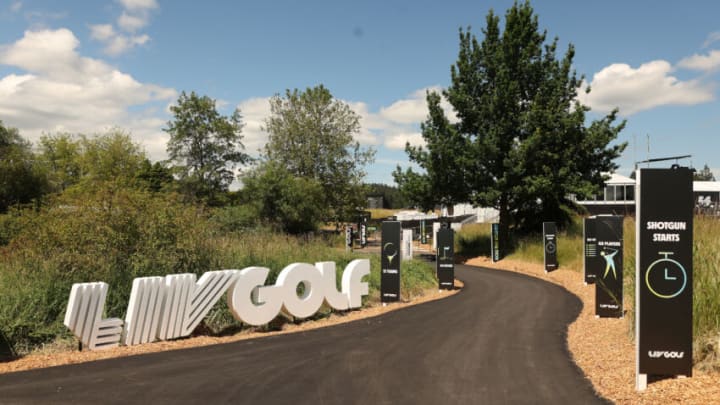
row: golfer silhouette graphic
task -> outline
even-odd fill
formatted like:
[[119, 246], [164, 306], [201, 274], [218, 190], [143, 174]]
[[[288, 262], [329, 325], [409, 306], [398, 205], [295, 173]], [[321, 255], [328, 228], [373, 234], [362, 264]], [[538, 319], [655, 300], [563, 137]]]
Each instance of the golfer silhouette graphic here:
[[605, 259], [606, 263], [605, 274], [604, 272], [603, 278], [607, 278], [606, 277], [610, 269], [612, 269], [612, 272], [615, 279], [617, 279], [614, 257], [618, 251], [617, 249], [607, 249], [613, 253], [609, 253], [604, 250], [599, 253]]

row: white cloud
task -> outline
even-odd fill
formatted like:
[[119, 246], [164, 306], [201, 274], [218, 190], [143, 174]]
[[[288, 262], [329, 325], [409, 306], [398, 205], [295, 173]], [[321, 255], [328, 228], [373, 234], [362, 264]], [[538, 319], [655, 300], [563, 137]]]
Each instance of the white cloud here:
[[23, 2], [21, 1], [14, 1], [10, 6], [10, 11], [14, 13], [15, 13], [19, 12], [22, 8], [23, 6]]
[[[104, 131], [113, 126], [118, 126], [133, 133], [134, 138], [146, 146], [152, 159], [164, 159], [167, 136], [161, 129], [165, 123], [163, 106], [178, 96], [174, 89], [139, 82], [130, 75], [118, 70], [101, 60], [84, 57], [78, 54], [77, 49], [80, 43], [73, 33], [67, 29], [27, 31], [22, 38], [11, 44], [0, 45], [0, 63], [24, 70], [23, 74], [11, 74], [0, 78], [0, 114], [7, 125], [19, 128], [22, 135], [35, 142], [42, 133], [64, 131], [90, 134]], [[131, 106], [141, 108], [134, 108], [137, 112], [128, 112]]]
[[425, 146], [426, 143], [421, 134], [416, 132], [417, 133], [402, 133], [392, 134], [386, 137], [384, 144], [387, 148], [391, 149], [404, 150], [408, 142], [413, 146]]
[[108, 40], [112, 38], [112, 37], [116, 35], [114, 28], [111, 24], [99, 24], [90, 26], [91, 32], [91, 38], [102, 41]]
[[269, 98], [252, 98], [241, 102], [238, 106], [241, 112], [244, 125], [243, 132], [243, 143], [247, 152], [254, 156], [258, 156], [260, 150], [262, 150], [267, 142], [267, 134], [261, 129], [264, 127], [266, 118], [270, 116], [270, 109]]
[[124, 9], [122, 13], [117, 20], [117, 27], [123, 32], [117, 31], [112, 24], [102, 24], [90, 25], [91, 35], [92, 39], [102, 42], [105, 46], [104, 51], [107, 55], [114, 56], [118, 56], [128, 51], [137, 46], [146, 44], [150, 39], [149, 35], [145, 34], [138, 34], [137, 32], [148, 25], [150, 17], [150, 10], [154, 9], [158, 7], [155, 0], [118, 0]]
[[720, 41], [720, 31], [716, 31], [709, 34], [705, 41], [703, 45], [703, 48], [707, 48], [714, 43]]
[[687, 69], [707, 72], [711, 72], [720, 69], [720, 50], [712, 50], [706, 55], [700, 55], [696, 54], [692, 56], [682, 59], [678, 64], [679, 67]]
[[147, 15], [137, 16], [139, 15], [131, 15], [124, 11], [121, 16], [118, 18], [117, 23], [119, 27], [128, 32], [135, 32], [141, 28], [145, 27], [148, 23], [148, 19]]
[[626, 64], [613, 64], [606, 67], [594, 75], [591, 84], [592, 92], [587, 94], [583, 91], [579, 91], [579, 101], [597, 111], [606, 112], [618, 107], [623, 115], [629, 115], [642, 111], [665, 105], [694, 105], [714, 100], [713, 88], [698, 80], [681, 81], [672, 75], [673, 68], [669, 62], [662, 60], [656, 60], [642, 65], [636, 69]]
[[425, 98], [427, 89], [420, 89], [412, 94], [409, 98], [399, 100], [387, 107], [381, 109], [380, 114], [382, 117], [391, 121], [404, 124], [420, 123], [426, 119], [428, 113], [427, 104]]
[[126, 9], [132, 11], [139, 11], [153, 9], [158, 7], [156, 0], [119, 0], [118, 2]]
[[138, 45], [142, 45], [149, 41], [149, 36], [144, 34], [145, 35], [133, 36], [129, 36], [119, 35], [112, 38], [108, 40], [105, 49], [105, 53], [111, 56], [117, 56], [127, 51], [133, 47]]

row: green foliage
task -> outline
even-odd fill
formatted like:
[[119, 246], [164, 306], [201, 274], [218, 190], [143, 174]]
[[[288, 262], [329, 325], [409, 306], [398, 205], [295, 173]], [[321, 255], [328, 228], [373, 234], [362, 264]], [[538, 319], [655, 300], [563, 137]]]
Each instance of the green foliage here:
[[416, 206], [426, 211], [431, 210], [437, 205], [451, 206], [457, 203], [467, 201], [470, 196], [468, 192], [466, 176], [466, 152], [470, 142], [458, 129], [456, 125], [451, 124], [440, 105], [441, 101], [440, 95], [435, 92], [428, 92], [427, 99], [429, 114], [428, 118], [421, 126], [423, 137], [427, 143], [426, 147], [414, 147], [407, 143], [406, 148], [410, 160], [415, 162], [425, 170], [425, 174], [419, 174], [409, 168], [404, 171], [398, 166], [393, 176], [406, 198]]
[[123, 317], [133, 278], [184, 272], [199, 273], [217, 266], [218, 251], [211, 245], [214, 229], [195, 208], [179, 204], [170, 196], [153, 196], [148, 193], [109, 186], [76, 197], [62, 196], [56, 205], [38, 212], [26, 211], [23, 227], [6, 247], [0, 251], [0, 288], [3, 292], [0, 302], [0, 328], [19, 351], [51, 340], [64, 330], [61, 323], [71, 285], [78, 282], [105, 281], [113, 286], [109, 292], [106, 310], [109, 316]]
[[294, 176], [314, 181], [322, 187], [323, 203], [319, 206], [323, 208], [322, 216], [325, 221], [339, 221], [354, 214], [357, 208], [366, 205], [363, 199], [362, 180], [365, 175], [363, 167], [373, 161], [374, 153], [373, 149], [364, 149], [352, 138], [360, 131], [359, 116], [345, 103], [334, 98], [326, 88], [321, 85], [301, 92], [296, 89], [292, 91], [286, 90], [285, 96], [276, 95], [270, 101], [271, 115], [266, 121], [265, 129], [270, 137], [265, 148], [265, 156], [267, 160], [285, 168]]
[[46, 177], [37, 163], [32, 152], [30, 143], [23, 139], [16, 128], [6, 128], [0, 120], [0, 213], [6, 212], [8, 208], [16, 204], [24, 204], [36, 201], [44, 194], [47, 188], [47, 182]]
[[375, 196], [373, 197], [382, 196], [383, 198], [383, 208], [392, 209], [399, 209], [406, 208], [410, 205], [408, 201], [399, 189], [400, 188], [384, 184], [372, 183], [366, 185], [366, 197]]
[[220, 232], [225, 233], [230, 233], [239, 232], [255, 228], [260, 224], [260, 217], [256, 204], [243, 204], [241, 205], [231, 205], [212, 209], [211, 222], [215, 224]]
[[147, 191], [156, 192], [167, 191], [171, 190], [174, 182], [171, 170], [166, 167], [164, 163], [160, 162], [151, 163], [147, 158], [141, 164], [139, 169], [135, 175], [135, 185], [139, 188]]
[[698, 181], [715, 181], [715, 177], [710, 168], [709, 168], [707, 164], [706, 163], [701, 171], [693, 173], [693, 180]]
[[542, 221], [553, 220], [565, 226], [570, 218], [563, 206], [573, 206], [566, 196], [573, 194], [586, 198], [598, 192], [603, 183], [602, 173], [617, 168], [613, 161], [625, 148], [625, 144], [610, 146], [624, 126], [624, 122], [615, 125], [616, 111], [586, 127], [586, 112], [590, 109], [577, 101], [577, 90], [583, 81], [572, 69], [575, 48], [570, 45], [562, 58], [556, 56], [558, 39], [546, 43], [546, 33], [538, 30], [538, 19], [528, 2], [521, 4], [515, 3], [507, 12], [502, 30], [499, 17], [492, 12], [487, 15], [482, 43], [468, 31], [459, 30], [460, 47], [457, 62], [451, 67], [451, 84], [444, 94], [460, 121], [456, 124], [450, 123], [440, 105], [440, 96], [430, 92], [427, 97], [430, 113], [422, 128], [428, 149], [407, 147], [408, 156], [425, 171], [419, 174], [409, 170], [395, 172], [395, 179], [419, 206], [426, 208], [438, 203], [449, 204], [465, 201], [499, 210], [501, 241], [507, 241], [511, 225], [526, 232], [536, 229]]
[[457, 234], [455, 240], [455, 255], [470, 258], [481, 256], [486, 256], [490, 257], [491, 253], [490, 249], [491, 237], [491, 224], [480, 223], [464, 225]]
[[236, 109], [230, 117], [221, 116], [217, 111], [215, 100], [205, 96], [200, 96], [193, 92], [189, 95], [182, 91], [176, 105], [170, 107], [174, 117], [165, 130], [170, 134], [167, 150], [170, 160], [174, 164], [173, 169], [179, 177], [179, 183], [185, 196], [192, 200], [200, 200], [213, 204], [219, 204], [218, 199], [228, 188], [235, 177], [234, 170], [238, 164], [244, 164], [250, 161], [250, 157], [245, 153], [241, 134], [243, 126], [240, 111]]
[[128, 187], [137, 183], [136, 177], [144, 175], [150, 164], [141, 146], [132, 140], [130, 134], [120, 129], [113, 129], [107, 132], [90, 137], [81, 134], [76, 136], [68, 134], [44, 135], [40, 141], [40, 151], [38, 159], [44, 167], [54, 191], [60, 193], [69, 190], [76, 194], [88, 189], [96, 188], [102, 184], [112, 184], [118, 187]]
[[247, 202], [256, 206], [256, 210], [261, 218], [288, 233], [297, 234], [315, 231], [323, 218], [323, 205], [325, 201], [321, 184], [313, 178], [306, 178], [295, 175], [279, 164], [271, 161], [263, 164], [243, 177], [244, 188], [243, 193]]
[[73, 185], [78, 183], [82, 175], [81, 159], [82, 151], [82, 147], [80, 139], [69, 134], [57, 134], [55, 135], [45, 135], [41, 137], [39, 147], [39, 159], [45, 168], [52, 190], [56, 192], [61, 192]]

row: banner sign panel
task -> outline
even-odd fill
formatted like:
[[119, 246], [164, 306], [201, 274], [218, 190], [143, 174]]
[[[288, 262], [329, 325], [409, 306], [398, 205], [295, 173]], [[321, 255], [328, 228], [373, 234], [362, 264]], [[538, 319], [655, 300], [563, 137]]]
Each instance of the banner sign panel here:
[[597, 253], [602, 263], [602, 268], [595, 268], [596, 279], [595, 312], [598, 317], [614, 317], [618, 318], [623, 316], [623, 216], [598, 216], [595, 221], [595, 230], [597, 242]]
[[583, 229], [584, 251], [583, 263], [584, 273], [584, 280], [585, 284], [594, 284], [598, 270], [598, 260], [602, 260], [598, 254], [598, 250], [596, 232], [596, 217], [589, 217], [584, 218]]
[[424, 219], [420, 221], [420, 227], [421, 243], [423, 244], [427, 244], [427, 235], [426, 226], [426, 222]]
[[439, 288], [451, 290], [454, 288], [454, 230], [445, 228], [439, 230], [437, 234], [438, 244], [436, 263], [437, 268], [436, 269], [439, 282]]
[[500, 252], [499, 233], [499, 223], [491, 223], [491, 262], [498, 262], [501, 258]]
[[400, 278], [401, 246], [401, 223], [398, 221], [384, 221], [381, 226], [381, 302], [394, 302], [399, 300], [400, 296]]
[[353, 230], [351, 225], [347, 225], [345, 231], [345, 237], [346, 249], [351, 250], [353, 246]]
[[690, 169], [676, 166], [671, 169], [640, 169], [638, 173], [639, 200], [636, 227], [637, 258], [636, 263], [636, 335], [638, 388], [641, 388], [641, 375], [680, 375], [690, 376], [692, 372], [693, 324], [692, 320], [693, 306], [693, 210], [694, 206], [692, 173]]
[[364, 248], [367, 246], [367, 225], [364, 223], [360, 223], [358, 227], [359, 231], [360, 243], [361, 247]]
[[558, 269], [557, 256], [557, 230], [555, 222], [543, 222], [543, 231], [544, 253], [544, 257], [545, 271], [548, 272]]

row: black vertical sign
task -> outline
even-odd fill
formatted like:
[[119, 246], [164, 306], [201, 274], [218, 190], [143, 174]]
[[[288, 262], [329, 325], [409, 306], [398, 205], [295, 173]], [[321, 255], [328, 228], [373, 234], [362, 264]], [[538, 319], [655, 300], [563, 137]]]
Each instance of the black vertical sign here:
[[623, 316], [623, 216], [598, 216], [595, 222], [595, 231], [597, 242], [597, 253], [602, 263], [602, 268], [596, 268], [596, 295], [595, 314], [600, 317], [614, 317], [618, 318]]
[[596, 232], [595, 233], [596, 225], [596, 217], [589, 217], [584, 219], [583, 235], [584, 243], [584, 282], [587, 284], [592, 284], [595, 282], [597, 271], [597, 261], [599, 257], [598, 250]]
[[365, 248], [367, 244], [367, 227], [366, 223], [363, 222], [359, 224], [358, 228], [359, 230], [360, 244], [362, 248]]
[[499, 233], [499, 223], [491, 223], [491, 256], [492, 262], [498, 262], [501, 258], [500, 252]]
[[544, 253], [544, 257], [545, 271], [548, 272], [558, 269], [557, 256], [557, 231], [555, 222], [543, 222], [543, 231]]
[[436, 268], [440, 289], [448, 289], [450, 290], [454, 288], [454, 232], [452, 229], [445, 228], [438, 230], [437, 237], [437, 253]]
[[692, 372], [692, 359], [693, 263], [692, 259], [693, 239], [693, 203], [692, 172], [687, 168], [676, 167], [671, 169], [640, 169], [638, 175], [639, 197], [636, 227], [637, 255], [636, 266], [636, 341], [638, 366], [637, 374], [676, 375], [690, 376]]
[[420, 222], [420, 228], [421, 240], [421, 244], [427, 244], [427, 237], [426, 224], [426, 220], [424, 219], [423, 218]]
[[345, 236], [345, 242], [347, 250], [352, 250], [353, 244], [353, 231], [352, 226], [348, 224], [346, 227]]
[[401, 259], [400, 255], [401, 247], [401, 224], [397, 221], [387, 221], [382, 223], [381, 238], [381, 302], [394, 302], [399, 300], [400, 294], [400, 265]]

